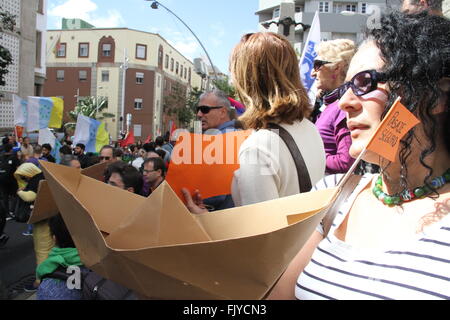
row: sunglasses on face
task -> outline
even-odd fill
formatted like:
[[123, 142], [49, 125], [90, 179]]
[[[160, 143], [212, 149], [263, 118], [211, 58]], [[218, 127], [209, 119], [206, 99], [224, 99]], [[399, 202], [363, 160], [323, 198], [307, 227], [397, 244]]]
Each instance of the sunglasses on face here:
[[197, 114], [200, 110], [203, 114], [207, 114], [213, 109], [219, 109], [224, 107], [222, 106], [218, 106], [214, 107], [208, 106], [197, 106], [196, 108]]
[[317, 60], [314, 60], [313, 68], [315, 72], [319, 71], [320, 68], [324, 65], [332, 63], [332, 62], [327, 61], [323, 60], [315, 59]]
[[100, 156], [99, 159], [102, 160], [106, 160], [107, 161], [111, 159], [111, 157], [105, 156], [107, 157]]
[[383, 83], [387, 80], [384, 73], [381, 73], [374, 70], [363, 71], [358, 73], [349, 81], [344, 84], [338, 88], [339, 99], [347, 92], [350, 87], [355, 95], [356, 96], [361, 96], [373, 91], [377, 89], [379, 83]]

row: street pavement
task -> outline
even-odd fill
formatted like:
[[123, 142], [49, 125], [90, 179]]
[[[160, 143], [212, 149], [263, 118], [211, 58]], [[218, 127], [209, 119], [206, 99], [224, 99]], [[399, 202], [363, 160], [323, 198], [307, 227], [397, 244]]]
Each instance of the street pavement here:
[[10, 238], [4, 247], [0, 248], [0, 299], [28, 299], [32, 294], [23, 291], [23, 286], [32, 283], [36, 267], [35, 255], [33, 245], [33, 237], [21, 235], [27, 228], [26, 223], [19, 223], [13, 220], [8, 220], [5, 228], [5, 232]]

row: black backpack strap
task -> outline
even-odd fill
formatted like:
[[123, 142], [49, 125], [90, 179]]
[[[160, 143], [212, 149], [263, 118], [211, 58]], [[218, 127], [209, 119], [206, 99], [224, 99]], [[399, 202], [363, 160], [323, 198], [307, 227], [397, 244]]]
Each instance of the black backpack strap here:
[[42, 276], [41, 279], [42, 280], [46, 278], [54, 279], [58, 279], [66, 282], [70, 275], [67, 273], [66, 272], [66, 268], [61, 266], [53, 272]]
[[292, 156], [297, 170], [297, 174], [299, 183], [300, 193], [307, 192], [311, 191], [312, 185], [310, 176], [308, 171], [303, 157], [298, 147], [290, 133], [278, 124], [270, 123], [268, 125], [272, 132], [277, 133], [280, 137], [285, 143], [289, 150]]

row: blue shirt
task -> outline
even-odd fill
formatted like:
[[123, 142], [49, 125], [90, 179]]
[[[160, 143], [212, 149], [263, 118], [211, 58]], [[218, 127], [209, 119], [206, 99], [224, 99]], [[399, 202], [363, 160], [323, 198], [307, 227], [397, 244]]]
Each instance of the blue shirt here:
[[235, 128], [235, 126], [236, 120], [230, 120], [232, 121], [228, 121], [220, 125], [217, 129], [223, 133], [236, 131], [239, 130]]

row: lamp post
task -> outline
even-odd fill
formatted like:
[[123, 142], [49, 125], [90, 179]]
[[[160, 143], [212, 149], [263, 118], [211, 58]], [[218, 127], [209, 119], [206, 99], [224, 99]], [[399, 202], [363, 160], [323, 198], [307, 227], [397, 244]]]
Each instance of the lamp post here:
[[278, 26], [282, 25], [283, 27], [283, 35], [287, 37], [290, 35], [290, 28], [292, 25], [296, 26], [301, 25], [303, 29], [303, 31], [306, 31], [312, 26], [310, 25], [299, 22], [295, 22], [291, 17], [286, 17], [278, 21], [273, 21], [262, 23], [262, 26], [267, 29], [271, 26], [269, 25], [275, 24]]
[[159, 2], [155, 0], [144, 0], [147, 1], [152, 1], [151, 8], [154, 9], [158, 9], [159, 6], [161, 6], [165, 9], [170, 13], [175, 16], [178, 20], [184, 24], [193, 35], [199, 43], [206, 54], [214, 73], [215, 79], [218, 80], [218, 77], [216, 73], [215, 67], [207, 51], [200, 40], [190, 27], [178, 16], [175, 13]]

